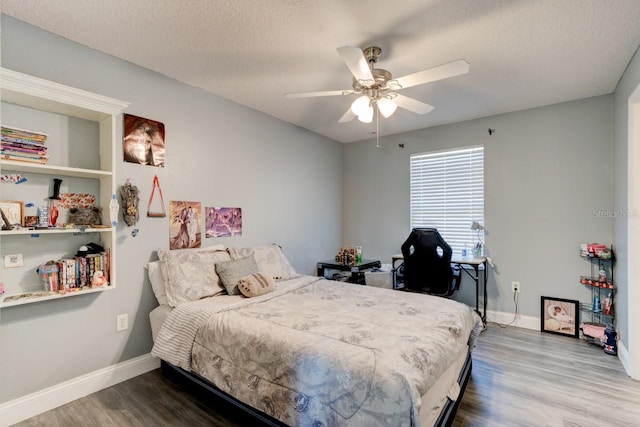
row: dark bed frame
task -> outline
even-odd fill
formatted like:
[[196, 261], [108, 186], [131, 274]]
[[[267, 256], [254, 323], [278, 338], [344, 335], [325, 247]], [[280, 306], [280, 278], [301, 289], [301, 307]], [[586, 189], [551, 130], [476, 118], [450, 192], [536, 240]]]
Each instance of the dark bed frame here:
[[[258, 410], [247, 405], [221, 390], [207, 380], [194, 373], [185, 370], [162, 360], [161, 365], [163, 374], [186, 382], [190, 384], [194, 384], [201, 390], [224, 400], [241, 410], [263, 425], [273, 427], [286, 427], [287, 425], [276, 419]], [[455, 420], [455, 416], [463, 396], [471, 374], [472, 366], [472, 362], [471, 353], [468, 353], [458, 380], [460, 387], [460, 393], [458, 398], [455, 402], [448, 398], [434, 426], [441, 427], [450, 427]]]

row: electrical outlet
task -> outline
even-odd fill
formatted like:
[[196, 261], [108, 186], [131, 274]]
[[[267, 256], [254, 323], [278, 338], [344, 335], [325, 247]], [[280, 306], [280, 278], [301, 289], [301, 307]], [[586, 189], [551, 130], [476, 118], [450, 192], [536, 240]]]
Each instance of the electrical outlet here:
[[520, 282], [513, 281], [512, 284], [512, 291], [515, 293], [519, 293], [520, 291]]
[[8, 255], [5, 255], [4, 260], [4, 264], [5, 268], [13, 268], [22, 267], [23, 265], [23, 255], [21, 254], [12, 254]]
[[128, 328], [128, 314], [122, 314], [117, 316], [117, 323], [116, 330], [117, 332], [127, 330]]

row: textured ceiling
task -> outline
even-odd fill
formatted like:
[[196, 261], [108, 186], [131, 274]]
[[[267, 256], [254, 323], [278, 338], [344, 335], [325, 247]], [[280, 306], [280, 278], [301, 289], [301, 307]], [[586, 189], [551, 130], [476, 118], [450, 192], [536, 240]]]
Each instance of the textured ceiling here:
[[380, 46], [383, 51], [377, 66], [388, 70], [398, 77], [462, 58], [472, 65], [468, 74], [402, 90], [402, 94], [436, 106], [432, 112], [422, 116], [400, 109], [394, 115], [378, 122], [381, 136], [453, 122], [611, 93], [640, 43], [640, 1], [636, 0], [321, 0], [57, 0], [2, 0], [2, 12], [77, 42], [147, 68], [341, 142], [369, 139], [376, 125], [357, 122], [337, 123], [356, 96], [286, 99], [283, 93], [351, 89], [351, 75], [335, 49], [341, 46]]

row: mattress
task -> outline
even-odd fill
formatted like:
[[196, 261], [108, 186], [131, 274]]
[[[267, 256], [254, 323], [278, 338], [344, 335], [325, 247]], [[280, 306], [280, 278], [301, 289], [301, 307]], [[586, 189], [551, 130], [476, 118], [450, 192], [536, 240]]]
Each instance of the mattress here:
[[158, 334], [165, 320], [170, 313], [174, 309], [167, 305], [160, 305], [152, 310], [149, 315], [151, 327], [153, 341], [155, 342]]
[[472, 330], [481, 322], [468, 306], [446, 299], [322, 280], [314, 277], [305, 277], [278, 283], [276, 292], [252, 299], [234, 296], [216, 297], [182, 305], [174, 309], [158, 307], [150, 316], [156, 342], [152, 353], [175, 365], [204, 377], [217, 387], [249, 405], [289, 425], [312, 424], [319, 421], [327, 425], [432, 425], [448, 398], [455, 400], [459, 391], [457, 380], [469, 350], [468, 342]]

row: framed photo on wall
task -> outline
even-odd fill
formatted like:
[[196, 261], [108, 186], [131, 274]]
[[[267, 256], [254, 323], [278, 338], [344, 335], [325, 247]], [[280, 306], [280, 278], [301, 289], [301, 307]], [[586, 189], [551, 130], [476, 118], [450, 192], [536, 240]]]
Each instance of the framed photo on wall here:
[[579, 309], [580, 305], [579, 301], [552, 297], [541, 296], [541, 331], [578, 338], [579, 336]]
[[20, 201], [0, 201], [0, 208], [9, 221], [12, 226], [24, 226], [24, 202]]

